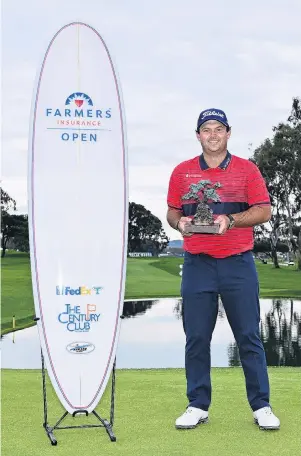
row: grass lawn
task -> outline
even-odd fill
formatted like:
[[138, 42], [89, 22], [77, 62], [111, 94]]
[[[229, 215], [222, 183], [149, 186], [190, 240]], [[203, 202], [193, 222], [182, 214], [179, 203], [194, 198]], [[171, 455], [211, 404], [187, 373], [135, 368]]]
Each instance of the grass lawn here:
[[[12, 330], [12, 316], [16, 315], [17, 328], [25, 327], [32, 324], [34, 312], [30, 272], [29, 256], [21, 253], [9, 253], [2, 261], [2, 333]], [[147, 258], [143, 259], [129, 258], [127, 264], [125, 299], [146, 298], [171, 297], [180, 295], [180, 286], [179, 265], [183, 263], [183, 258]], [[262, 298], [301, 298], [301, 272], [287, 267], [276, 270], [272, 266], [258, 263], [257, 267], [259, 275], [261, 289], [260, 294]]]
[[[42, 427], [42, 402], [41, 373], [35, 370], [4, 370], [2, 376], [2, 456], [49, 456], [54, 454], [58, 456], [100, 456], [197, 456], [201, 455], [212, 456], [297, 456], [300, 452], [300, 431], [301, 413], [300, 394], [301, 368], [270, 368], [271, 400], [274, 410], [281, 420], [281, 431], [261, 431], [253, 423], [252, 415], [246, 399], [243, 374], [241, 368], [213, 368], [212, 373], [213, 399], [209, 417], [209, 424], [202, 425], [193, 430], [175, 430], [173, 421], [186, 407], [184, 370], [179, 369], [145, 370], [117, 370], [116, 408], [114, 429], [117, 439], [116, 443], [111, 443], [104, 429], [56, 430], [54, 434], [58, 441], [58, 447], [52, 447]], [[48, 390], [49, 424], [53, 425], [64, 412], [51, 386]], [[96, 411], [102, 416], [108, 418], [108, 390]], [[74, 424], [87, 423], [90, 418], [70, 418], [65, 423]]]
[[31, 277], [29, 256], [22, 253], [9, 253], [2, 259], [1, 272], [1, 323], [3, 328], [12, 327], [12, 318], [15, 314], [19, 327], [24, 327], [32, 323], [32, 318], [34, 314], [34, 310]]

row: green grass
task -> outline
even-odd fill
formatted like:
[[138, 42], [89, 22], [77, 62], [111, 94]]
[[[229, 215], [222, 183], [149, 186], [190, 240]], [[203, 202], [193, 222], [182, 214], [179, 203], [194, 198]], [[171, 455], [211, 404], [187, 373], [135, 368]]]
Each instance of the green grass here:
[[[9, 253], [2, 261], [2, 334], [12, 330], [12, 316], [16, 315], [18, 329], [31, 325], [34, 311], [30, 272], [29, 256], [25, 254]], [[180, 286], [179, 265], [183, 263], [183, 258], [150, 258], [140, 259], [128, 258], [127, 269], [125, 299], [143, 298], [176, 297], [180, 296]], [[263, 298], [301, 298], [301, 272], [287, 267], [276, 270], [272, 265], [265, 265], [257, 263], [261, 289], [259, 294]]]
[[31, 277], [29, 256], [22, 253], [9, 253], [1, 260], [1, 282], [2, 286], [1, 295], [1, 302], [2, 306], [1, 313], [1, 322], [3, 328], [12, 327], [12, 318], [15, 314], [19, 327], [26, 327], [28, 324], [32, 324], [32, 320], [34, 313]]
[[162, 258], [138, 259], [128, 258], [127, 263], [127, 270], [125, 294], [125, 299], [134, 298], [170, 297], [180, 296], [180, 286], [179, 265], [183, 263], [183, 259], [179, 258], [166, 258]]
[[285, 266], [281, 267], [280, 269], [276, 269], [270, 264], [265, 265], [256, 261], [256, 265], [259, 277], [260, 287], [260, 296], [270, 298], [301, 298], [301, 271]]
[[[275, 412], [281, 420], [281, 431], [260, 431], [253, 423], [252, 415], [246, 399], [243, 374], [240, 368], [212, 369], [213, 399], [210, 411], [210, 422], [193, 430], [179, 431], [174, 428], [174, 420], [186, 407], [185, 389], [185, 373], [182, 369], [142, 370], [117, 370], [116, 411], [114, 429], [117, 439], [116, 443], [111, 443], [104, 429], [57, 430], [54, 433], [58, 441], [58, 447], [51, 446], [42, 427], [42, 404], [41, 375], [39, 371], [3, 370], [2, 381], [2, 456], [71, 456], [75, 455], [90, 456], [200, 456], [255, 456], [297, 456], [300, 452], [300, 431], [301, 413], [300, 394], [301, 368], [270, 368], [271, 402]], [[49, 421], [52, 426], [64, 411], [50, 386], [48, 390]], [[97, 410], [101, 416], [108, 418], [108, 392], [107, 390]], [[76, 424], [89, 422], [82, 417], [74, 418], [69, 417], [68, 423]]]

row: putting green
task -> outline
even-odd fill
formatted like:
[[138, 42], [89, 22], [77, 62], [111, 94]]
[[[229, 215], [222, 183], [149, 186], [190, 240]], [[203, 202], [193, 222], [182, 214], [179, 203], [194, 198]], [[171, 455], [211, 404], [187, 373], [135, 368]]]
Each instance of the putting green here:
[[[212, 368], [213, 399], [210, 415], [210, 422], [193, 430], [179, 431], [174, 428], [174, 419], [184, 411], [186, 405], [185, 390], [185, 374], [183, 369], [141, 370], [117, 370], [116, 412], [114, 430], [118, 442], [112, 443], [103, 429], [58, 430], [54, 432], [58, 442], [58, 447], [52, 447], [42, 427], [42, 400], [41, 375], [39, 371], [3, 370], [2, 379], [2, 456], [9, 456], [87, 456], [187, 456], [269, 456], [274, 454], [278, 456], [297, 456], [300, 452], [300, 433], [301, 411], [300, 400], [301, 368], [270, 368], [271, 399], [274, 410], [281, 420], [281, 431], [261, 431], [253, 423], [252, 415], [246, 399], [243, 373], [240, 368]], [[53, 425], [63, 412], [62, 408], [51, 387], [49, 387], [49, 422]], [[101, 416], [108, 417], [108, 390], [97, 410]], [[68, 423], [88, 422], [82, 418], [69, 418]]]

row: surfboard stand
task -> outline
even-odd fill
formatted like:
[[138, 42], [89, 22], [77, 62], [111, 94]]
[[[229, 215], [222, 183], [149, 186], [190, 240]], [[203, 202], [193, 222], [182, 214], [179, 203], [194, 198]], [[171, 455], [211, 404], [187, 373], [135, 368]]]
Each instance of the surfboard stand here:
[[[41, 349], [42, 374], [43, 394], [44, 418], [43, 426], [48, 437], [50, 441], [53, 446], [57, 445], [57, 441], [53, 433], [54, 430], [59, 429], [83, 429], [99, 427], [105, 429], [111, 441], [114, 442], [116, 441], [116, 437], [113, 432], [114, 417], [115, 401], [115, 392], [116, 358], [115, 358], [112, 371], [111, 398], [110, 415], [110, 421], [105, 419], [101, 418], [95, 410], [92, 411], [92, 413], [101, 424], [94, 424], [67, 426], [59, 426], [62, 422], [69, 414], [67, 411], [64, 413], [54, 426], [50, 426], [48, 422], [48, 409], [47, 402], [46, 379], [44, 357]], [[88, 417], [89, 413], [85, 410], [78, 410], [72, 413], [73, 418], [77, 415], [82, 414]]]

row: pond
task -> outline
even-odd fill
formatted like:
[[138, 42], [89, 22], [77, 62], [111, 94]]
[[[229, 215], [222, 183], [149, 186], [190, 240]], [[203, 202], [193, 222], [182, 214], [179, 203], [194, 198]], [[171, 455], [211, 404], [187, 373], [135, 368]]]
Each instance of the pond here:
[[[126, 301], [124, 305], [120, 336], [117, 354], [117, 368], [184, 368], [185, 340], [181, 318], [181, 300], [173, 298], [166, 299]], [[293, 299], [261, 299], [261, 321], [260, 330], [266, 353], [268, 366], [301, 366], [301, 301]], [[40, 348], [37, 327], [36, 326], [4, 336], [2, 340], [2, 367], [16, 369], [35, 369], [41, 367], [40, 354]], [[237, 347], [223, 308], [220, 302], [218, 318], [212, 340], [211, 350], [212, 362], [213, 367], [239, 366], [240, 362]]]

